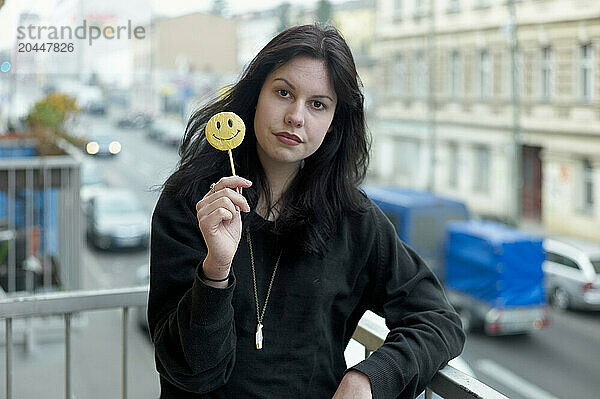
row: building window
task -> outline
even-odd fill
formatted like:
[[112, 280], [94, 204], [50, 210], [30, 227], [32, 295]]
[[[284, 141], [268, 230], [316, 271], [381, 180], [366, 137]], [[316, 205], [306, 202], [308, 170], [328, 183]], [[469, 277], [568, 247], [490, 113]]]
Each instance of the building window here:
[[416, 53], [415, 60], [414, 76], [415, 78], [415, 93], [418, 98], [424, 98], [428, 92], [427, 88], [428, 82], [428, 67], [426, 61], [425, 55], [423, 51], [419, 51]]
[[403, 0], [394, 0], [393, 5], [393, 18], [396, 19], [401, 19], [403, 14]]
[[393, 74], [393, 78], [392, 80], [394, 87], [393, 93], [398, 97], [407, 97], [407, 65], [405, 57], [401, 54], [397, 54], [394, 59]]
[[484, 100], [490, 98], [492, 94], [492, 63], [491, 56], [488, 50], [482, 50], [479, 54], [479, 78], [480, 98]]
[[396, 161], [395, 170], [399, 177], [401, 177], [403, 181], [411, 184], [416, 180], [419, 167], [419, 157], [420, 145], [419, 141], [407, 139], [401, 139], [396, 142], [396, 155], [395, 159]]
[[592, 44], [585, 44], [580, 47], [579, 66], [579, 92], [581, 101], [588, 103], [592, 101], [593, 85], [593, 61]]
[[474, 191], [485, 193], [489, 192], [490, 163], [490, 151], [488, 147], [483, 145], [475, 146], [475, 159], [474, 182]]
[[584, 159], [583, 162], [583, 207], [585, 211], [592, 212], [594, 205], [594, 185], [593, 178], [594, 176], [592, 162], [588, 159]]
[[545, 47], [541, 49], [540, 72], [540, 85], [541, 83], [540, 91], [541, 101], [550, 101], [552, 96], [552, 92], [553, 86], [552, 87], [553, 77], [552, 52], [551, 47]]
[[456, 142], [448, 142], [448, 166], [449, 164], [448, 173], [448, 182], [449, 186], [453, 188], [457, 188], [458, 184], [458, 146]]
[[448, 0], [447, 12], [456, 12], [460, 11], [460, 7], [459, 0]]
[[451, 52], [449, 60], [449, 74], [448, 78], [449, 86], [449, 92], [451, 97], [455, 98], [459, 97], [462, 93], [462, 65], [459, 52], [455, 50]]
[[415, 4], [414, 15], [416, 17], [421, 17], [425, 16], [425, 1], [423, 0], [415, 0]]

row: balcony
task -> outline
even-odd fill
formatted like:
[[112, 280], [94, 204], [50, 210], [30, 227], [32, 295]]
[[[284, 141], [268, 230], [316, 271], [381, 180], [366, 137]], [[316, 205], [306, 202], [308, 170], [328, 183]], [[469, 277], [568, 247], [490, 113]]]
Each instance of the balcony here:
[[[81, 313], [97, 310], [122, 309], [121, 342], [121, 395], [124, 399], [128, 397], [128, 319], [130, 309], [145, 306], [148, 294], [148, 286], [86, 291], [74, 291], [0, 299], [0, 318], [5, 320], [6, 344], [5, 348], [6, 360], [6, 389], [5, 398], [13, 399], [13, 320], [18, 319], [36, 317], [58, 316], [64, 318], [65, 364], [65, 397], [69, 399], [73, 397], [72, 384], [72, 351], [71, 338], [72, 318]], [[436, 374], [424, 394], [425, 399], [436, 397], [451, 399], [506, 399], [506, 397], [475, 378], [447, 365]], [[383, 342], [387, 334], [387, 329], [379, 317], [367, 311], [360, 322], [354, 334], [353, 338], [365, 347], [365, 357], [379, 347]]]

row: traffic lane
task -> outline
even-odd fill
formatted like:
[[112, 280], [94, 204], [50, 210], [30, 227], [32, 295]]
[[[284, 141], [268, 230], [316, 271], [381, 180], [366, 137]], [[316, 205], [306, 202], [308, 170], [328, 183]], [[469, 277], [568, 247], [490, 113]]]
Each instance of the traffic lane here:
[[149, 252], [148, 248], [127, 250], [99, 250], [86, 243], [82, 252], [84, 264], [97, 265], [91, 272], [96, 273], [95, 280], [101, 283], [100, 288], [111, 288], [133, 286], [142, 284], [138, 277], [138, 269], [141, 267], [147, 267], [149, 260]]
[[175, 147], [165, 145], [148, 139], [143, 130], [123, 129], [116, 127], [108, 118], [97, 118], [88, 116], [85, 120], [92, 130], [108, 132], [121, 142], [122, 148], [121, 153], [116, 156], [103, 158], [98, 157], [93, 160], [104, 170], [104, 176], [110, 186], [119, 187], [127, 187], [137, 194], [149, 212], [152, 211], [159, 196], [160, 187], [175, 169], [179, 158]]
[[[83, 119], [93, 132], [110, 132], [122, 145], [122, 151], [118, 156], [103, 158], [91, 157], [90, 162], [95, 162], [102, 170], [106, 183], [110, 187], [128, 188], [134, 192], [148, 213], [150, 224], [150, 216], [159, 196], [159, 187], [173, 171], [179, 158], [176, 149], [147, 139], [143, 130], [135, 130], [121, 129], [113, 125], [110, 120], [104, 117], [85, 116]], [[149, 260], [149, 248], [120, 249], [104, 251], [96, 249], [87, 242], [82, 252], [84, 263], [96, 266], [91, 268], [91, 273], [95, 273], [95, 280], [100, 282], [101, 287], [108, 288], [136, 285], [140, 283], [137, 273], [140, 267], [147, 267]], [[85, 216], [83, 220], [83, 237], [85, 237]]]
[[[596, 398], [600, 387], [600, 365], [598, 361], [600, 357], [600, 346], [597, 338], [591, 336], [580, 325], [568, 322], [569, 317], [568, 313], [559, 317], [566, 322], [553, 323], [549, 329], [536, 332], [530, 335], [520, 336], [490, 337], [476, 333], [468, 335], [463, 356], [474, 369], [479, 379], [510, 397], [518, 399], [528, 399], [534, 397], [546, 399], [575, 397], [582, 398]], [[523, 382], [513, 378], [502, 378], [500, 370], [506, 370], [524, 380], [531, 385], [531, 390], [523, 388]], [[489, 365], [500, 366], [494, 368]]]

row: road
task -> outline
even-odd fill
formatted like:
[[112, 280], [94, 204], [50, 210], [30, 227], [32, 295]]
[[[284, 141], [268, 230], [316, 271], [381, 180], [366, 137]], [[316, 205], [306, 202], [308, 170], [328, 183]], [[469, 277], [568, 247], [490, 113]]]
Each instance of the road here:
[[[477, 378], [513, 399], [597, 398], [600, 389], [600, 313], [551, 311], [552, 324], [550, 328], [527, 336], [491, 337], [476, 333], [470, 334], [462, 356], [472, 368]], [[178, 157], [175, 149], [147, 139], [142, 131], [117, 129], [105, 119], [93, 118], [88, 121], [90, 128], [113, 132], [122, 141], [123, 153], [113, 159], [94, 159], [102, 168], [108, 184], [117, 187], [128, 187], [136, 192], [150, 214], [153, 209], [159, 194], [151, 189], [161, 184], [175, 168]], [[87, 355], [77, 354], [79, 349], [74, 349], [76, 356], [74, 370], [75, 392], [85, 392], [75, 397], [94, 398], [118, 397], [120, 390], [119, 370], [120, 342], [120, 312], [90, 312], [86, 334], [79, 334], [77, 347]], [[85, 288], [102, 288], [135, 285], [137, 268], [148, 263], [148, 250], [108, 252], [92, 250], [84, 243], [82, 262]], [[158, 398], [158, 379], [154, 366], [150, 341], [139, 329], [133, 328], [129, 339], [130, 351], [129, 398]], [[62, 346], [58, 344], [38, 348], [38, 352], [33, 358], [18, 351], [16, 362], [20, 359], [18, 372], [22, 375], [36, 365], [62, 383], [64, 376], [61, 372], [64, 362]], [[39, 395], [32, 394], [35, 384], [26, 387], [28, 394], [21, 390], [15, 397], [25, 398], [50, 397], [56, 397], [39, 387]], [[52, 369], [43, 365], [56, 362]]]

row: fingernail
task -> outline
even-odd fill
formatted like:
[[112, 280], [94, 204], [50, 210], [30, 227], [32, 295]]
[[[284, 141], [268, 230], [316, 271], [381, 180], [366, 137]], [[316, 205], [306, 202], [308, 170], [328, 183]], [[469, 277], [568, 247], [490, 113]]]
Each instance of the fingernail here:
[[244, 179], [247, 184], [252, 185], [252, 181], [248, 180], [249, 179]]

